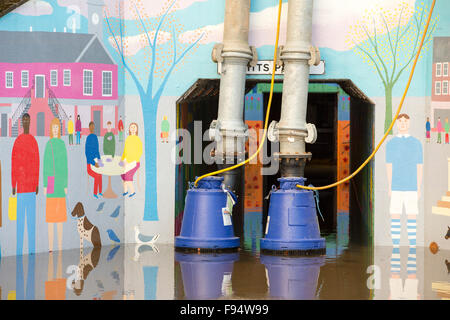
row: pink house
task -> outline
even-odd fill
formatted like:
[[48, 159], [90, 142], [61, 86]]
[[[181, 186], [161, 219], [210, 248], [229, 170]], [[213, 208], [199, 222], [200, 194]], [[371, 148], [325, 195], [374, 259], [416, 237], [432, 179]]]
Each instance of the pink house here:
[[[52, 119], [58, 116], [63, 126], [63, 133], [70, 116], [74, 122], [79, 114], [82, 122], [82, 135], [89, 134], [88, 123], [93, 120], [96, 125], [96, 134], [103, 135], [106, 131], [106, 122], [111, 121], [115, 132], [118, 121], [118, 67], [98, 38], [96, 34], [82, 34], [54, 32], [26, 32], [0, 31], [0, 77], [0, 123], [2, 136], [5, 131], [3, 127], [7, 124], [9, 136], [15, 136], [21, 132], [20, 121], [22, 114], [26, 112], [31, 116], [30, 132], [37, 136], [49, 135], [49, 126]], [[4, 113], [8, 112], [7, 120]]]

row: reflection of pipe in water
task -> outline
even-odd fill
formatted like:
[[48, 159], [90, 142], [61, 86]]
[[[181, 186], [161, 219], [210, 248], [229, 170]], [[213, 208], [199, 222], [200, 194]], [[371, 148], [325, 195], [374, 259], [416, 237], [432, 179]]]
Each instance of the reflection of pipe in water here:
[[223, 291], [229, 286], [231, 286], [231, 276], [233, 269], [234, 262], [239, 259], [239, 254], [235, 252], [234, 253], [212, 254], [190, 254], [175, 252], [175, 260], [180, 263], [183, 283], [186, 299], [200, 300], [203, 299], [216, 299], [224, 295]]
[[260, 261], [264, 264], [266, 268], [268, 285], [271, 297], [285, 299], [308, 300], [316, 299], [316, 293], [320, 270], [320, 268], [325, 262], [325, 256], [311, 257], [284, 257], [261, 254]]

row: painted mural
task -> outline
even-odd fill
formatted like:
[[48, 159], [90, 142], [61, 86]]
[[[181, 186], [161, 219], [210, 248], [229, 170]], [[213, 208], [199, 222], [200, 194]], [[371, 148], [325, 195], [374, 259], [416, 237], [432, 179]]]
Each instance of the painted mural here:
[[[175, 194], [188, 174], [180, 171], [170, 159], [176, 141], [171, 136], [178, 126], [190, 123], [192, 119], [176, 119], [176, 100], [199, 79], [218, 79], [217, 66], [209, 59], [214, 44], [222, 41], [224, 0], [117, 1], [107, 0], [49, 0], [29, 2], [0, 19], [1, 46], [0, 69], [0, 134], [2, 177], [2, 214], [0, 240], [3, 255], [79, 247], [78, 221], [70, 214], [78, 202], [82, 203], [92, 225], [97, 227], [103, 243], [110, 241], [114, 243], [134, 242], [136, 225], [145, 235], [161, 234], [161, 242], [172, 242], [176, 216], [178, 225], [182, 210], [175, 202]], [[325, 74], [311, 76], [312, 80], [349, 79], [375, 103], [374, 142], [380, 141], [402, 94], [430, 5], [430, 0], [345, 0], [345, 5], [329, 0], [316, 0], [314, 4], [313, 44], [318, 46], [325, 64]], [[449, 3], [439, 0], [403, 111], [410, 117], [409, 134], [418, 140], [423, 152], [423, 182], [417, 202], [416, 243], [420, 247], [432, 241], [434, 229], [445, 231], [449, 217], [432, 213], [432, 208], [448, 190], [447, 165], [450, 124], [448, 91]], [[359, 196], [372, 204], [375, 245], [393, 245], [390, 213], [392, 197], [388, 179], [387, 159], [391, 157], [387, 143], [380, 150], [374, 162], [374, 171], [367, 173], [366, 185], [374, 194]], [[276, 0], [251, 1], [250, 44], [256, 46], [260, 61], [273, 59], [274, 25], [277, 13]], [[345, 119], [340, 119], [338, 151], [342, 158], [348, 156]], [[285, 42], [288, 1], [283, 1], [282, 24], [280, 44]], [[338, 174], [343, 177], [350, 168], [342, 162]], [[340, 198], [349, 197], [348, 185], [339, 190]], [[402, 223], [408, 212], [405, 198], [402, 203]], [[250, 75], [251, 79], [269, 79], [269, 75]], [[396, 141], [396, 125], [388, 141]], [[344, 213], [348, 210], [344, 201], [338, 205]], [[438, 245], [450, 247], [443, 237]], [[399, 244], [409, 245], [407, 235]], [[8, 174], [18, 168], [22, 175]]]

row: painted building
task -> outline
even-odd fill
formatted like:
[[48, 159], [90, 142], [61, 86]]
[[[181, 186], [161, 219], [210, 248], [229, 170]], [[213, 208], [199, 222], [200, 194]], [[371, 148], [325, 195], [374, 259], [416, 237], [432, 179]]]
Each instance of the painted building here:
[[450, 51], [450, 37], [435, 37], [433, 41], [433, 56], [432, 79], [431, 106], [431, 121], [436, 127], [437, 118], [445, 119], [445, 118], [450, 116], [450, 100], [449, 85], [450, 77], [449, 73]]
[[96, 33], [86, 34], [63, 32], [50, 32], [34, 31], [30, 27], [30, 31], [0, 31], [2, 56], [0, 60], [0, 103], [2, 107], [2, 136], [17, 136], [20, 131], [20, 119], [23, 113], [28, 112], [36, 121], [31, 124], [31, 133], [37, 136], [49, 136], [49, 123], [55, 117], [59, 118], [64, 128], [70, 116], [74, 122], [79, 114], [82, 124], [82, 135], [89, 134], [88, 125], [90, 121], [96, 122], [97, 135], [105, 135], [107, 121], [111, 121], [115, 129], [118, 122], [118, 67], [98, 37]]

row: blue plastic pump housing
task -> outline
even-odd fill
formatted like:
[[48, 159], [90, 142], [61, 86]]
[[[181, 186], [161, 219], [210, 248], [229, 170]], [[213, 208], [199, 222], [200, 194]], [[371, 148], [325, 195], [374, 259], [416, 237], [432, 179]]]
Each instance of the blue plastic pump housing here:
[[227, 212], [227, 201], [228, 193], [234, 197], [230, 192], [222, 189], [223, 177], [206, 177], [198, 182], [197, 188], [192, 183], [186, 195], [185, 204], [185, 208], [180, 235], [175, 238], [175, 247], [178, 249], [210, 249], [214, 250], [238, 248], [240, 245], [240, 239], [234, 236], [231, 214]]
[[325, 239], [320, 237], [320, 232], [318, 220], [316, 212], [316, 205], [313, 192], [296, 187], [297, 184], [303, 185], [306, 179], [301, 177], [287, 177], [283, 178], [279, 178], [280, 186], [278, 190], [273, 189], [271, 193], [265, 237], [260, 240], [261, 251], [267, 253], [285, 253], [305, 255], [314, 254], [325, 254], [326, 248], [326, 244]]

